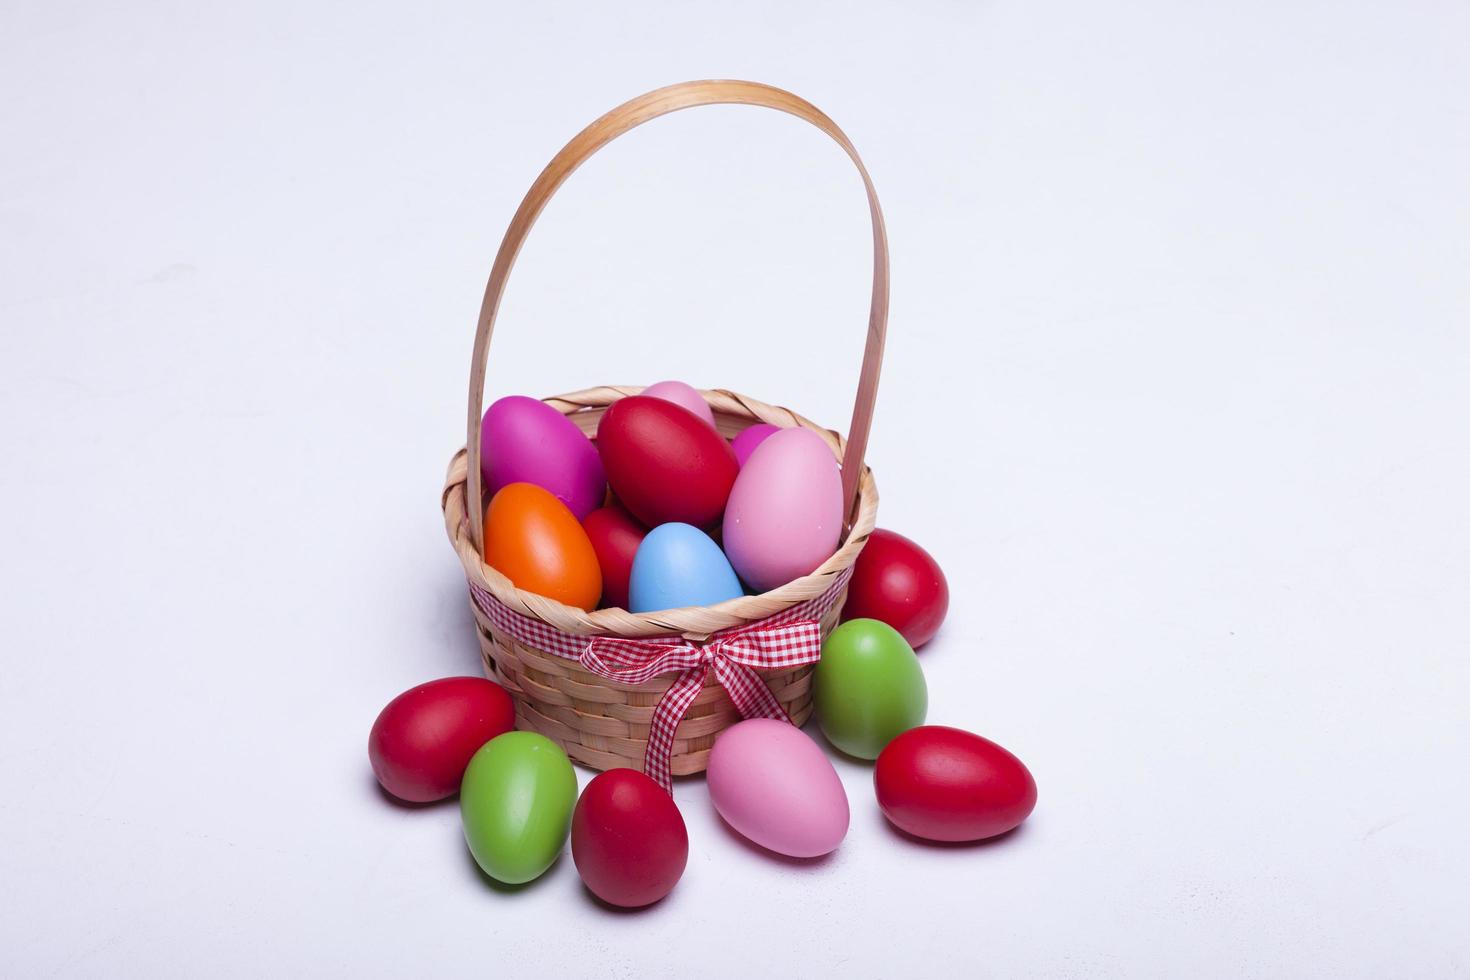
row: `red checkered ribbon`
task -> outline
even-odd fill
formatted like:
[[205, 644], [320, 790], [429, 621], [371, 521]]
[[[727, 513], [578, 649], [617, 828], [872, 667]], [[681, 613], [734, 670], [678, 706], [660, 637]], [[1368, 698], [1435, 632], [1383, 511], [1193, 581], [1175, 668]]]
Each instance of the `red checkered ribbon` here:
[[821, 651], [820, 619], [830, 610], [851, 574], [848, 569], [821, 595], [748, 626], [719, 631], [698, 644], [676, 635], [637, 639], [614, 637], [586, 637], [563, 633], [538, 620], [516, 614], [489, 593], [471, 584], [474, 602], [497, 627], [523, 643], [564, 658], [577, 660], [584, 668], [613, 682], [639, 684], [668, 673], [678, 674], [654, 710], [643, 770], [669, 792], [672, 787], [670, 760], [676, 729], [712, 671], [743, 717], [766, 717], [785, 720], [789, 717], [756, 671], [795, 667], [817, 661]]

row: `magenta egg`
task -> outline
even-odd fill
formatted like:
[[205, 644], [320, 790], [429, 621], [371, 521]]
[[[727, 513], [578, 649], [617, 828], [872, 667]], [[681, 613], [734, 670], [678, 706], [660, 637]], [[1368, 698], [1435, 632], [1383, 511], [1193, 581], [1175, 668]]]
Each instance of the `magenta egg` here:
[[481, 468], [490, 496], [511, 483], [532, 483], [554, 494], [580, 521], [605, 501], [606, 481], [602, 461], [595, 446], [571, 420], [546, 403], [524, 396], [508, 396], [497, 400], [485, 411], [481, 433]]
[[768, 423], [757, 423], [744, 430], [733, 439], [731, 444], [739, 464], [743, 467], [750, 456], [759, 445], [767, 438], [779, 430], [779, 427]]
[[717, 811], [730, 827], [760, 846], [791, 857], [810, 858], [827, 854], [838, 847], [847, 833], [850, 816], [848, 801], [842, 784], [829, 759], [809, 737], [788, 722], [759, 718], [740, 722], [721, 733], [710, 754], [707, 772], [708, 793]]

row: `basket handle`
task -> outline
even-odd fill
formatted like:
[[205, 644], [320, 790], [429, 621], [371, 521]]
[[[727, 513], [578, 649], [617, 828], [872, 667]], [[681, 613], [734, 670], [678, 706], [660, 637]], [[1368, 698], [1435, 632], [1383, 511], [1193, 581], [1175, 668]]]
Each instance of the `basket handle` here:
[[557, 189], [591, 155], [617, 137], [650, 120], [682, 109], [715, 104], [755, 105], [783, 111], [811, 123], [832, 138], [849, 156], [861, 176], [869, 202], [873, 239], [873, 271], [871, 305], [860, 377], [842, 465], [843, 513], [849, 521], [854, 506], [870, 428], [882, 360], [889, 301], [889, 271], [886, 227], [873, 183], [853, 144], [837, 125], [814, 105], [784, 90], [756, 82], [733, 80], [688, 81], [658, 89], [630, 100], [594, 121], [563, 147], [536, 179], [515, 213], [500, 246], [487, 284], [476, 331], [469, 388], [467, 439], [467, 506], [472, 541], [478, 551], [482, 547], [483, 519], [480, 456], [483, 390], [489, 345], [499, 306], [512, 266], [534, 222]]

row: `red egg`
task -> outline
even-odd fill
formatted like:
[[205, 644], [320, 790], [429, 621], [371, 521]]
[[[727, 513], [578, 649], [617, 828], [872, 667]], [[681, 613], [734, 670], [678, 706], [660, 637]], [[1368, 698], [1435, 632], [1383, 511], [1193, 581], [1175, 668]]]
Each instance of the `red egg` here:
[[586, 787], [576, 805], [571, 825], [571, 847], [575, 865], [585, 884], [598, 897], [612, 905], [630, 908], [645, 906], [662, 899], [675, 887], [687, 864], [688, 836], [682, 816], [671, 798], [652, 779], [632, 769], [613, 769], [596, 776]]
[[945, 726], [915, 727], [891, 740], [875, 762], [874, 783], [881, 812], [897, 827], [915, 837], [944, 842], [974, 841], [999, 835], [1015, 828], [1033, 811], [1037, 797], [1035, 781], [1023, 763], [1005, 748], [978, 735]]
[[597, 444], [610, 485], [631, 514], [650, 528], [669, 522], [681, 522], [705, 529], [719, 520], [740, 469], [733, 450], [714, 428], [681, 406], [655, 397], [631, 396], [612, 403], [599, 422]]
[[422, 803], [443, 799], [456, 794], [470, 759], [484, 743], [515, 728], [514, 704], [505, 690], [487, 679], [465, 676], [444, 678], [423, 684], [396, 697], [379, 714], [369, 734], [369, 755], [373, 771], [385, 790], [404, 801]]
[[949, 603], [949, 590], [944, 574], [930, 554], [908, 538], [891, 531], [875, 528], [856, 561], [841, 618], [843, 622], [859, 618], [878, 619], [899, 631], [913, 648], [917, 649], [933, 637], [945, 618]]
[[594, 550], [602, 573], [602, 607], [628, 608], [629, 580], [634, 556], [648, 529], [639, 523], [619, 504], [613, 503], [590, 513], [582, 522]]

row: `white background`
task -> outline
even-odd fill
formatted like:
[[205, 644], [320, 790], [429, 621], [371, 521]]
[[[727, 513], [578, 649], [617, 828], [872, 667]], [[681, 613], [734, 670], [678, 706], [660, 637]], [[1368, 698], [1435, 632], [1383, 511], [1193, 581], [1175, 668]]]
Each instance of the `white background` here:
[[[0, 972], [16, 976], [341, 975], [587, 976], [1453, 976], [1470, 974], [1470, 525], [1470, 113], [1470, 8], [1458, 3], [940, 3], [120, 4], [6, 1], [0, 22], [0, 889]], [[853, 806], [852, 832], [832, 859], [809, 866], [762, 857], [722, 828], [698, 779], [677, 786], [692, 843], [688, 872], [670, 900], [642, 914], [616, 914], [589, 901], [568, 857], [520, 892], [488, 887], [466, 854], [455, 803], [412, 811], [384, 800], [367, 769], [365, 735], [379, 707], [415, 682], [479, 669], [464, 587], [437, 508], [443, 470], [462, 434], [470, 339], [485, 276], [506, 221], [539, 169], [579, 127], [628, 96], [689, 77], [754, 77], [810, 97], [850, 133], [871, 167], [891, 226], [894, 272], [890, 341], [870, 456], [883, 495], [879, 523], [926, 543], [947, 570], [955, 601], [942, 636], [923, 652], [933, 721], [971, 728], [1012, 747], [1035, 771], [1041, 803], [1025, 829], [995, 845], [937, 850], [899, 839], [879, 817], [866, 767], [838, 761]], [[492, 356], [492, 395], [676, 378], [739, 390], [845, 427], [859, 359], [870, 265], [861, 186], [840, 152], [816, 131], [777, 113], [724, 106], [660, 120], [616, 143], [575, 176], [542, 219], [516, 270]]]

